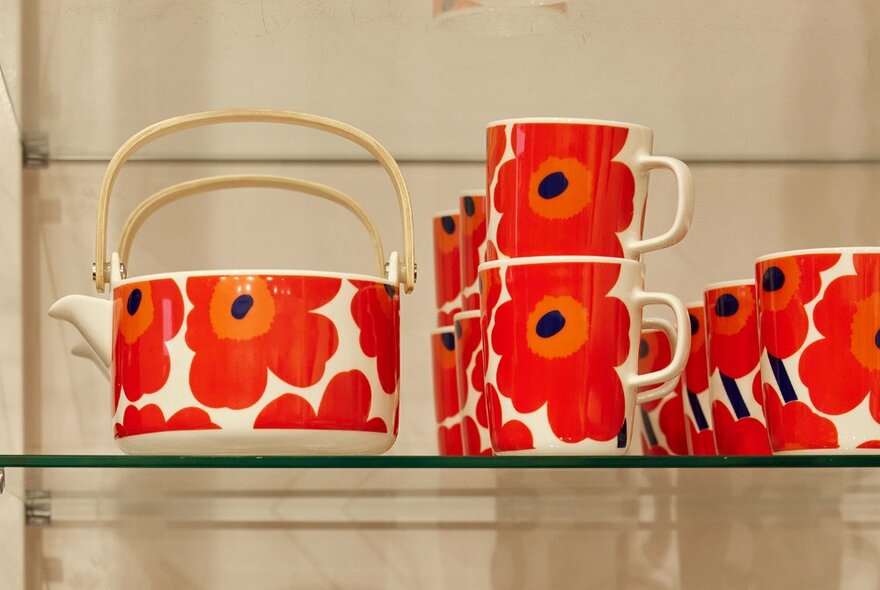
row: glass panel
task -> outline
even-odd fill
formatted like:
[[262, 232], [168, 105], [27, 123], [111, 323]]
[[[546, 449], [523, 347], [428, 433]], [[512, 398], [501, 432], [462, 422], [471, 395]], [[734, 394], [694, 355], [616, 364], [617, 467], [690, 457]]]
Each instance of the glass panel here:
[[222, 468], [347, 469], [371, 468], [382, 469], [605, 469], [754, 468], [839, 468], [880, 467], [880, 455], [805, 455], [783, 456], [690, 456], [686, 457], [650, 456], [595, 457], [577, 456], [524, 456], [456, 457], [405, 455], [359, 456], [166, 456], [112, 455], [0, 455], [0, 466], [50, 468]]

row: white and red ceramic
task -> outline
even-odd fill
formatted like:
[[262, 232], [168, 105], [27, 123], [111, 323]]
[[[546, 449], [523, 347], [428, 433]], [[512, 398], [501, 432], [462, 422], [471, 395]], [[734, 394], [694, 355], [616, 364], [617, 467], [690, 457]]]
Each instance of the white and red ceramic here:
[[[108, 166], [99, 201], [94, 279], [100, 293], [109, 282], [111, 300], [74, 295], [59, 300], [49, 314], [74, 324], [110, 372], [112, 384], [112, 415], [117, 445], [128, 453], [207, 454], [320, 454], [382, 453], [392, 445], [397, 435], [399, 388], [399, 289], [411, 290], [414, 282], [411, 215], [408, 194], [397, 164], [373, 138], [348, 125], [313, 115], [261, 109], [236, 109], [193, 114], [162, 121], [140, 132], [121, 147]], [[392, 179], [402, 211], [405, 257], [392, 253], [387, 263], [387, 276], [291, 270], [235, 270], [176, 272], [129, 278], [117, 252], [106, 262], [104, 245], [109, 197], [121, 166], [141, 147], [175, 131], [205, 125], [236, 122], [269, 122], [311, 127], [341, 135], [364, 147], [381, 162]]]
[[[684, 304], [671, 295], [643, 291], [643, 265], [636, 261], [603, 257], [564, 256], [521, 258], [488, 262], [480, 266], [483, 352], [490, 433], [494, 452], [501, 454], [557, 454], [624, 455], [630, 443], [638, 387], [665, 384], [637, 395], [641, 403], [669, 394], [686, 361], [690, 337]], [[679, 338], [669, 364], [653, 373], [638, 375], [638, 356], [643, 305], [660, 304], [673, 308]]]
[[709, 393], [708, 359], [706, 341], [706, 319], [704, 301], [687, 303], [691, 334], [691, 346], [684, 374], [684, 381], [686, 390], [684, 406], [685, 430], [689, 455], [716, 455], [717, 451], [712, 423], [711, 401]]
[[761, 368], [764, 386], [764, 408], [774, 453], [800, 453], [843, 454], [880, 452], [880, 248], [830, 248], [787, 252], [764, 256], [756, 261], [761, 348]]
[[462, 407], [458, 390], [457, 357], [456, 351], [457, 345], [454, 326], [446, 326], [433, 331], [431, 335], [432, 363], [435, 413], [437, 428], [438, 451], [440, 455], [451, 456], [459, 456], [464, 454], [464, 441], [462, 429]]
[[437, 326], [452, 326], [453, 316], [461, 310], [462, 304], [462, 285], [460, 247], [461, 224], [458, 210], [450, 210], [436, 214], [433, 218], [433, 235], [435, 274], [435, 302], [437, 310]]
[[479, 190], [471, 190], [463, 193], [460, 197], [460, 207], [459, 218], [461, 223], [460, 238], [460, 263], [463, 311], [479, 310], [478, 265], [485, 260], [486, 236], [486, 204], [485, 191]]
[[[688, 451], [685, 430], [682, 389], [684, 380], [680, 377], [671, 394], [639, 405], [637, 411], [642, 422], [641, 439], [642, 454], [652, 456], [687, 455]], [[642, 330], [639, 346], [639, 355], [638, 366], [639, 374], [648, 374], [670, 365], [675, 336], [674, 330], [670, 326], [663, 329], [654, 328]], [[658, 320], [646, 320], [645, 326]], [[650, 391], [650, 388], [640, 388], [640, 391]]]
[[704, 298], [707, 323], [707, 349], [709, 364], [709, 393], [712, 409], [712, 416], [717, 452], [722, 455], [771, 455], [769, 439], [764, 420], [758, 337], [758, 320], [755, 284], [751, 279], [712, 284], [706, 287]]
[[[531, 118], [496, 121], [487, 125], [487, 147], [488, 243], [486, 260], [536, 256], [589, 255], [638, 259], [643, 253], [667, 247], [679, 242], [687, 233], [693, 212], [693, 181], [688, 167], [677, 159], [652, 155], [653, 131], [643, 126], [587, 119]], [[670, 229], [657, 237], [643, 238], [644, 217], [650, 169], [664, 168], [673, 172], [677, 186], [677, 209]]]
[[456, 354], [459, 400], [462, 411], [462, 430], [464, 442], [464, 455], [491, 455], [492, 451], [489, 434], [487, 409], [484, 382], [484, 370], [482, 354], [480, 310], [457, 313], [454, 320], [456, 340]]

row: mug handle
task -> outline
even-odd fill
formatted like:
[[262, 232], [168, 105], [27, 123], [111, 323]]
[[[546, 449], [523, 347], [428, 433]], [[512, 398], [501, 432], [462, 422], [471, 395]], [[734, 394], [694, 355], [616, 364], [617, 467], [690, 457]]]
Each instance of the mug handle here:
[[694, 207], [694, 188], [692, 175], [688, 166], [678, 159], [663, 156], [643, 155], [638, 160], [638, 165], [645, 170], [664, 168], [669, 169], [675, 177], [677, 185], [677, 207], [675, 217], [669, 230], [660, 235], [636, 241], [630, 245], [630, 249], [636, 253], [641, 254], [671, 246], [681, 241], [688, 232], [692, 220]]
[[630, 385], [634, 387], [643, 387], [663, 383], [659, 387], [639, 393], [637, 397], [637, 402], [642, 403], [657, 399], [671, 392], [676, 384], [675, 378], [681, 374], [686, 364], [690, 348], [690, 342], [689, 317], [685, 306], [681, 300], [667, 293], [639, 291], [635, 294], [635, 301], [640, 309], [649, 304], [659, 304], [668, 306], [672, 311], [675, 317], [675, 325], [677, 336], [671, 361], [667, 366], [653, 372], [634, 376], [630, 380]]
[[158, 191], [140, 203], [129, 216], [124, 225], [118, 251], [121, 263], [126, 270], [132, 242], [148, 216], [165, 205], [187, 197], [218, 190], [237, 188], [272, 188], [303, 193], [322, 198], [338, 204], [349, 210], [359, 219], [369, 235], [375, 250], [379, 277], [385, 275], [385, 255], [378, 230], [372, 219], [359, 203], [346, 194], [332, 187], [310, 181], [280, 176], [257, 174], [237, 174], [231, 175], [207, 177], [179, 183]]
[[[681, 375], [676, 375], [675, 377], [665, 382], [659, 387], [646, 391], [636, 393], [636, 403], [640, 404], [648, 402], [664, 396], [673, 391], [680, 381]], [[667, 337], [673, 348], [677, 340], [677, 336], [675, 329], [669, 321], [661, 318], [645, 318], [642, 323], [642, 328], [654, 329], [662, 331]]]

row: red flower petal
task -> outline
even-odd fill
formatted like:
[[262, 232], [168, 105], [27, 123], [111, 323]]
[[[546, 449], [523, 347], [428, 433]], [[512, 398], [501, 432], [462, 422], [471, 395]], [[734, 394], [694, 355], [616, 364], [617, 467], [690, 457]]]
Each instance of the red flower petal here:
[[685, 371], [685, 380], [687, 389], [691, 392], [697, 394], [704, 392], [708, 389], [708, 362], [706, 344], [706, 325], [704, 307], [702, 305], [688, 307], [691, 326], [691, 345]]
[[398, 389], [400, 366], [399, 329], [399, 295], [396, 290], [386, 286], [364, 281], [350, 281], [358, 290], [351, 302], [351, 313], [360, 330], [359, 342], [362, 350], [368, 357], [375, 358], [381, 386], [386, 393], [392, 394]]
[[688, 454], [698, 456], [712, 456], [717, 454], [714, 431], [711, 429], [706, 429], [698, 432], [690, 416], [687, 420], [688, 438]]
[[192, 407], [184, 408], [175, 413], [166, 421], [160, 406], [153, 404], [148, 404], [139, 410], [134, 405], [129, 405], [125, 411], [122, 424], [117, 423], [115, 428], [116, 432], [116, 438], [163, 431], [174, 431], [212, 429], [219, 429], [220, 427], [212, 422], [209, 415], [203, 409]]
[[[510, 398], [517, 412], [530, 413], [546, 404], [551, 428], [561, 441], [576, 442], [588, 437], [597, 440], [609, 440], [617, 436], [624, 418], [623, 390], [615, 369], [626, 359], [629, 349], [629, 311], [619, 299], [605, 296], [616, 282], [620, 267], [609, 264], [554, 263], [537, 265], [509, 266], [505, 279], [512, 299], [500, 305], [495, 313], [491, 344], [499, 359], [496, 382], [500, 393]], [[555, 321], [552, 334], [537, 326], [548, 317]], [[570, 292], [573, 285], [592, 294], [585, 301], [581, 290]]]
[[[465, 206], [461, 206], [460, 217], [463, 226], [461, 235], [460, 264], [462, 289], [469, 287], [477, 281], [478, 275], [478, 266], [480, 262], [480, 250], [486, 240], [486, 198], [482, 196], [470, 196], [471, 202], [473, 206], [472, 213], [468, 215], [468, 210]], [[476, 294], [468, 298], [468, 304], [464, 308], [470, 310], [479, 308], [479, 296]], [[472, 306], [471, 301], [477, 304]]]
[[719, 454], [724, 455], [771, 455], [771, 450], [767, 431], [764, 425], [756, 418], [750, 417], [736, 420], [723, 403], [715, 401], [712, 406], [716, 442]]
[[765, 411], [771, 443], [774, 451], [784, 451], [804, 449], [816, 449], [839, 448], [837, 430], [833, 422], [813, 412], [808, 405], [800, 401], [793, 401], [783, 404], [779, 395], [770, 384], [764, 386], [765, 396]]
[[803, 352], [799, 362], [799, 372], [803, 383], [807, 388], [814, 407], [820, 412], [833, 415], [844, 414], [856, 408], [866, 396], [870, 386], [870, 373], [860, 365], [845, 346], [837, 344], [829, 339], [822, 339], [811, 344]]
[[705, 304], [707, 323], [708, 355], [710, 372], [714, 372], [716, 368], [727, 377], [740, 378], [752, 372], [759, 363], [759, 353], [757, 323], [757, 311], [754, 284], [714, 288], [705, 292]]
[[665, 436], [667, 445], [672, 453], [678, 455], [686, 455], [688, 454], [684, 423], [683, 401], [679, 385], [677, 389], [660, 409], [660, 416], [659, 420], [660, 428]]
[[171, 366], [169, 354], [165, 342], [176, 336], [182, 325], [184, 312], [182, 295], [176, 283], [169, 278], [128, 284], [114, 290], [114, 411], [117, 406], [122, 390], [130, 401], [136, 401], [146, 394], [154, 393], [164, 386], [170, 373]]
[[433, 381], [436, 423], [440, 423], [457, 414], [461, 410], [460, 399], [458, 392], [457, 372], [455, 354], [455, 339], [451, 332], [437, 333], [431, 335]]
[[[625, 143], [628, 132], [625, 128], [594, 125], [580, 125], [563, 128], [541, 124], [514, 124], [512, 132], [513, 147], [516, 158], [501, 165], [493, 199], [494, 206], [501, 214], [497, 232], [498, 248], [509, 257], [540, 255], [585, 254], [620, 257], [623, 253], [617, 233], [629, 227], [633, 219], [634, 176], [626, 165], [613, 160]], [[564, 184], [556, 187], [557, 194], [549, 197], [539, 192], [547, 178], [561, 178]], [[528, 227], [530, 231], [521, 231], [521, 227]]]
[[387, 432], [387, 426], [381, 418], [368, 419], [372, 398], [370, 384], [366, 377], [361, 371], [354, 370], [336, 374], [327, 385], [316, 413], [307, 400], [293, 393], [284, 394], [271, 402], [259, 413], [254, 423], [254, 429], [301, 429], [346, 430], [381, 432]]
[[434, 218], [433, 229], [435, 273], [435, 302], [438, 309], [444, 307], [447, 303], [459, 300], [462, 291], [459, 248], [460, 244], [460, 222], [458, 213]]
[[857, 448], [870, 449], [880, 449], [880, 440], [870, 440], [872, 441], [867, 441], [858, 445]]
[[495, 451], [512, 451], [534, 449], [533, 437], [529, 428], [522, 422], [518, 420], [511, 420], [503, 423], [498, 395], [492, 384], [486, 383], [487, 408], [489, 419], [490, 437], [492, 442], [492, 446]]
[[455, 424], [448, 428], [442, 426], [438, 427], [438, 450], [440, 455], [447, 456], [460, 456], [464, 455], [463, 434], [461, 424]]

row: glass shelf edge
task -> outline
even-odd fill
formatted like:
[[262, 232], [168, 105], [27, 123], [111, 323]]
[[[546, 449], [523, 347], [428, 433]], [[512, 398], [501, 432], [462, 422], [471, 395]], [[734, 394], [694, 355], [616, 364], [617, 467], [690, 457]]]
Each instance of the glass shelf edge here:
[[802, 455], [780, 456], [712, 456], [674, 457], [626, 456], [622, 457], [554, 456], [454, 457], [410, 455], [370, 456], [160, 456], [138, 455], [0, 455], [0, 467], [47, 468], [159, 468], [178, 469], [191, 468], [334, 469], [679, 469], [734, 468], [869, 468], [880, 467], [880, 455]]

